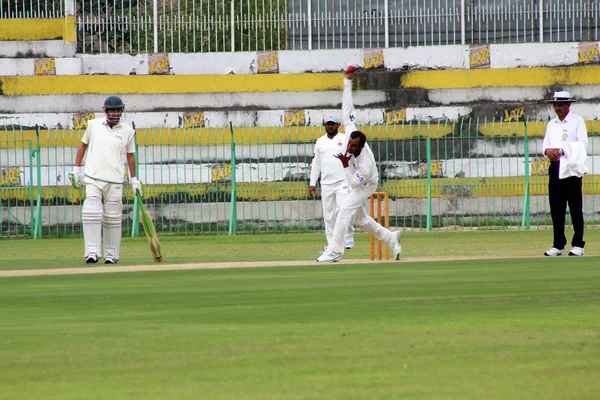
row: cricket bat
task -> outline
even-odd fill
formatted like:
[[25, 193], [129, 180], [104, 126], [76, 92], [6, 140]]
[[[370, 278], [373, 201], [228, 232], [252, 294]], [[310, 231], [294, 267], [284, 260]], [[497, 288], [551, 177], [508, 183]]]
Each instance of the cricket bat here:
[[140, 217], [143, 227], [145, 233], [148, 240], [153, 257], [155, 262], [163, 262], [163, 257], [161, 251], [160, 243], [158, 239], [154, 225], [150, 214], [145, 208], [141, 197], [139, 193], [136, 193], [136, 195], [140, 209]]

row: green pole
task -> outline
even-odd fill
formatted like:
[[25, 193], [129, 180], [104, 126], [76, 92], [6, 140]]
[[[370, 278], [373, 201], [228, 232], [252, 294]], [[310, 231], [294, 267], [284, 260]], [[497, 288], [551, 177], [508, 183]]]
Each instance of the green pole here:
[[530, 204], [529, 181], [529, 156], [527, 119], [525, 119], [524, 126], [524, 172], [525, 176], [524, 183], [524, 200], [522, 222], [522, 228], [529, 230], [530, 228]]
[[41, 221], [42, 220], [41, 195], [42, 191], [41, 186], [41, 153], [39, 136], [40, 132], [40, 129], [38, 125], [36, 125], [36, 148], [34, 152], [34, 156], [37, 156], [36, 171], [37, 169], [37, 190], [36, 203], [35, 218], [34, 225], [35, 223], [33, 239], [35, 239], [42, 236]]
[[33, 148], [32, 141], [30, 140], [28, 141], [30, 152], [30, 161], [29, 165], [30, 169], [29, 177], [30, 181], [29, 188], [30, 212], [31, 220], [31, 235], [33, 238], [36, 232], [35, 223], [36, 221], [34, 211], [34, 197], [33, 178], [34, 174], [33, 169], [33, 160], [35, 157], [35, 152]]
[[431, 178], [431, 138], [427, 136], [426, 141], [426, 151], [427, 173], [427, 218], [426, 222], [427, 226], [427, 231], [432, 231], [432, 194], [431, 187], [432, 183]]
[[231, 142], [231, 195], [230, 212], [229, 231], [229, 235], [235, 235], [237, 232], [237, 220], [236, 197], [236, 161], [235, 146], [234, 131], [233, 126], [230, 120]]
[[[139, 216], [139, 207], [140, 207], [137, 196], [134, 195], [134, 199], [133, 212], [132, 222], [131, 237], [135, 237], [139, 236], [140, 225]], [[138, 154], [138, 150], [137, 137], [134, 136], [135, 142], [135, 148], [136, 150], [134, 155], [136, 163], [135, 170], [136, 168], [136, 176], [139, 181], [139, 173]], [[135, 132], [135, 122], [132, 121], [132, 126]]]

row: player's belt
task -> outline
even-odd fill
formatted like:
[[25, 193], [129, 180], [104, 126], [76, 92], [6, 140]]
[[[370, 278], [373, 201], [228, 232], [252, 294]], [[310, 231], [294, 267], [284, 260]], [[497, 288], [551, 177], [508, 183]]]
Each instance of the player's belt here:
[[106, 183], [122, 185], [125, 183], [123, 182], [117, 182], [105, 180], [93, 177], [86, 174], [84, 174], [85, 177], [101, 182]]

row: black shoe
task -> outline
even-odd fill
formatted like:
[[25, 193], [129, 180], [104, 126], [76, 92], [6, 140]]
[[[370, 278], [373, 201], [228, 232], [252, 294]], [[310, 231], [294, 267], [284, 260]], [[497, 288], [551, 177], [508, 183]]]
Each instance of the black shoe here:
[[98, 256], [94, 253], [90, 253], [86, 258], [86, 264], [94, 264], [98, 262]]
[[117, 260], [111, 255], [107, 255], [106, 257], [105, 255], [105, 264], [117, 264]]

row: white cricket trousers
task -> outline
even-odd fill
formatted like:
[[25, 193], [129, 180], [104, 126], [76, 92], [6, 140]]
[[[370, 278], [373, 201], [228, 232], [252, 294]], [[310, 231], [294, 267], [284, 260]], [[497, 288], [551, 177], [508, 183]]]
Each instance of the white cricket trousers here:
[[118, 203], [122, 205], [122, 200], [123, 192], [122, 194], [123, 184], [115, 184], [106, 182], [92, 181], [92, 179], [86, 177], [85, 183], [86, 193], [86, 198], [94, 197], [98, 198], [104, 202], [113, 201]]
[[[328, 245], [331, 244], [334, 228], [339, 210], [344, 200], [349, 195], [349, 184], [345, 181], [330, 185], [321, 185], [321, 198], [326, 237]], [[354, 232], [354, 228], [351, 222], [345, 236], [345, 241], [353, 240]]]
[[348, 228], [353, 222], [355, 226], [360, 228], [374, 235], [378, 240], [382, 240], [387, 244], [392, 236], [390, 230], [382, 226], [373, 219], [369, 214], [367, 201], [377, 188], [377, 183], [369, 183], [366, 185], [362, 185], [352, 189], [341, 205], [339, 210], [334, 229], [332, 239], [329, 244], [328, 250], [334, 253], [343, 254], [345, 249], [344, 236]]

